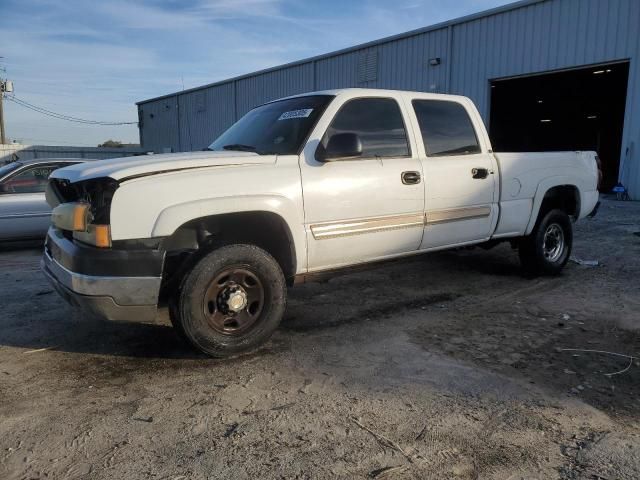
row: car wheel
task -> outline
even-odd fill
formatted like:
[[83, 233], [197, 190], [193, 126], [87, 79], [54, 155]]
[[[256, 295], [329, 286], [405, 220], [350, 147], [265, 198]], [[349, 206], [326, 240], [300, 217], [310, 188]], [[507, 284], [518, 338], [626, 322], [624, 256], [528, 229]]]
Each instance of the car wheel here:
[[531, 234], [523, 238], [519, 244], [519, 256], [525, 272], [531, 275], [558, 275], [567, 263], [572, 249], [573, 234], [571, 220], [567, 214], [561, 210], [555, 209], [548, 212], [539, 218]]
[[256, 246], [240, 244], [221, 247], [203, 257], [185, 277], [179, 294], [177, 308], [174, 312], [175, 320], [184, 336], [199, 350], [213, 357], [227, 357], [250, 351], [264, 343], [272, 334], [279, 324], [286, 306], [286, 284], [282, 270], [274, 258], [265, 251]]

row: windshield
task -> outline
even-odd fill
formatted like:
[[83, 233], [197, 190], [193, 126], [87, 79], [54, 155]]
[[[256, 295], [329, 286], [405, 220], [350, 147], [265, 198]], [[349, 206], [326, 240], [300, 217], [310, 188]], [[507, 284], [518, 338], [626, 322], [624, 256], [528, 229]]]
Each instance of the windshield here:
[[281, 155], [298, 154], [310, 132], [327, 106], [334, 97], [327, 95], [299, 97], [277, 101], [260, 106], [250, 111], [231, 127], [209, 146], [210, 150], [218, 151], [225, 150], [251, 151], [262, 155], [267, 154], [277, 154]]
[[4, 176], [22, 166], [22, 163], [18, 162], [13, 162], [8, 164], [0, 166], [0, 178], [1, 180]]

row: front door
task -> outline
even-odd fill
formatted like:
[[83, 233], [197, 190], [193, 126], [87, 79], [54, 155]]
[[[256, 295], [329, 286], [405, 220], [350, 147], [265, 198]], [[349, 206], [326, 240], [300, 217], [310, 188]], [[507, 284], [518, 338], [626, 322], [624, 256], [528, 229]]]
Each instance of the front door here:
[[[322, 270], [389, 257], [418, 250], [423, 231], [424, 189], [422, 183], [422, 169], [420, 161], [412, 152], [410, 137], [404, 123], [401, 103], [395, 98], [366, 97], [343, 100], [339, 97], [330, 105], [311, 138], [301, 158], [302, 181], [308, 249], [309, 270]], [[362, 155], [356, 158], [335, 159], [327, 162], [318, 161], [315, 154], [318, 146], [325, 148], [330, 137], [342, 133], [356, 133], [362, 142]]]
[[425, 205], [426, 225], [421, 249], [427, 249], [478, 242], [489, 238], [497, 220], [498, 209], [495, 197], [498, 173], [493, 155], [489, 149], [487, 140], [479, 137], [475, 130], [470, 114], [480, 121], [479, 116], [470, 102], [466, 104], [456, 101], [429, 99], [414, 99], [411, 103], [415, 116], [412, 120], [416, 122], [422, 138], [419, 146], [425, 180]]

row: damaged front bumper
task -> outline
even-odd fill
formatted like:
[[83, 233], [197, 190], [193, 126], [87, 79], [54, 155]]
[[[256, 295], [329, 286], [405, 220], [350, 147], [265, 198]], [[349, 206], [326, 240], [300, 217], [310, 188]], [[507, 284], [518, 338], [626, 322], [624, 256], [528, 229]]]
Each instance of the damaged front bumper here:
[[127, 250], [99, 249], [79, 244], [65, 237], [60, 230], [52, 228], [48, 233], [41, 265], [42, 271], [60, 295], [69, 303], [109, 320], [154, 321], [156, 317], [158, 297], [160, 288], [163, 254], [157, 250]]

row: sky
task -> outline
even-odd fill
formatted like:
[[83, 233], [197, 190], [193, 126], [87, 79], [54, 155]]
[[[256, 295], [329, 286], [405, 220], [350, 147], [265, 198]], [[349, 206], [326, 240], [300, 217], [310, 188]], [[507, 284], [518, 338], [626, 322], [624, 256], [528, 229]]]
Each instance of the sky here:
[[[325, 53], [510, 3], [511, 0], [196, 0], [1, 0], [0, 31], [2, 35], [0, 46], [0, 76], [13, 80], [15, 97], [48, 110], [84, 119], [112, 122], [134, 122], [138, 119], [135, 102]], [[53, 118], [34, 112], [5, 99], [5, 121], [7, 138], [27, 144], [95, 146], [109, 139], [138, 144], [137, 125], [115, 126], [83, 125]]]

